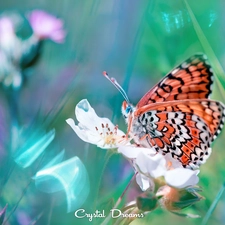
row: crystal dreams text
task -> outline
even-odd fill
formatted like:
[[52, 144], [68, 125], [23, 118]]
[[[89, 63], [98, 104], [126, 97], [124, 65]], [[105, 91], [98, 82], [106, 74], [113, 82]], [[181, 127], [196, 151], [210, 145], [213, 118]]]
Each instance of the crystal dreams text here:
[[[93, 213], [88, 213], [83, 209], [77, 209], [74, 214], [76, 218], [83, 218], [87, 217], [90, 222], [94, 219], [92, 218], [104, 218], [106, 217], [105, 212], [105, 210], [99, 211], [101, 210], [97, 210]], [[117, 209], [111, 209], [110, 211], [112, 219], [113, 218], [123, 217], [126, 218], [143, 218], [144, 216], [144, 214], [142, 213], [138, 214], [132, 213], [133, 214], [122, 213], [121, 210]]]

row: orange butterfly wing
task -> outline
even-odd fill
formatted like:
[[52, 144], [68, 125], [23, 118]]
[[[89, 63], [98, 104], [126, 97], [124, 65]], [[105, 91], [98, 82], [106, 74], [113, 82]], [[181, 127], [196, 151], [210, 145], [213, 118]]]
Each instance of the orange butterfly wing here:
[[[146, 147], [155, 147], [156, 150], [165, 154], [169, 153], [181, 162], [183, 166], [193, 166], [203, 164], [210, 154], [211, 150], [209, 147], [212, 142], [221, 131], [224, 124], [225, 116], [225, 108], [223, 104], [217, 101], [194, 99], [196, 100], [187, 100], [163, 102], [146, 105], [135, 111], [132, 130], [138, 137], [140, 144]], [[140, 127], [142, 127], [142, 132], [139, 131]]]
[[208, 63], [206, 55], [201, 54], [195, 54], [174, 69], [157, 84], [144, 95], [137, 105], [133, 118], [130, 120], [128, 128], [136, 142], [145, 147], [153, 147], [158, 151], [164, 154], [169, 153], [181, 162], [183, 166], [194, 167], [205, 162], [211, 151], [210, 146], [212, 142], [221, 131], [224, 124], [225, 114], [225, 108], [222, 103], [215, 101], [211, 101], [207, 99], [211, 92], [211, 88], [213, 81], [213, 73], [211, 67]]
[[178, 66], [174, 69], [157, 84], [149, 91], [144, 95], [137, 105], [137, 108], [153, 103], [157, 102], [161, 102], [177, 100], [188, 99], [202, 99], [207, 98], [211, 92], [211, 86], [213, 82], [212, 77], [213, 75], [211, 67], [208, 63], [206, 55], [201, 54], [196, 54], [191, 57]]

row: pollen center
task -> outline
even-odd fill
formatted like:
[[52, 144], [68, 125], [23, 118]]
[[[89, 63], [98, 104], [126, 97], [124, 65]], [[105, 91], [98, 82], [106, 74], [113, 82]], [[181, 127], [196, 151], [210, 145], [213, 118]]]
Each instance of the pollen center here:
[[100, 127], [100, 130], [98, 127], [94, 127], [97, 129], [95, 130], [99, 132], [99, 134], [103, 140], [104, 141], [104, 145], [110, 145], [110, 147], [111, 147], [115, 146], [116, 148], [116, 144], [117, 144], [124, 138], [123, 136], [119, 136], [117, 133], [118, 127], [117, 125], [113, 127], [110, 128], [108, 124], [109, 123], [104, 124], [102, 123]]

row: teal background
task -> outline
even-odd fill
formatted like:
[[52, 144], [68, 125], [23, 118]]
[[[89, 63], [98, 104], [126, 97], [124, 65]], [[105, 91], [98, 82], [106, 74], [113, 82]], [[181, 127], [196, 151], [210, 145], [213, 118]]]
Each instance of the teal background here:
[[[22, 90], [19, 99], [19, 113], [21, 125], [28, 126], [35, 122], [43, 129], [56, 128], [56, 138], [51, 147], [51, 154], [45, 158], [46, 162], [62, 149], [66, 151], [66, 159], [76, 156], [80, 157], [88, 171], [90, 182], [90, 194], [83, 207], [89, 212], [94, 212], [97, 207], [109, 209], [120, 195], [126, 186], [132, 173], [132, 169], [121, 155], [112, 155], [105, 150], [100, 149], [81, 141], [64, 121], [70, 117], [74, 118], [74, 107], [82, 99], [87, 98], [99, 116], [108, 117], [124, 131], [126, 127], [120, 112], [122, 98], [118, 92], [101, 74], [105, 70], [123, 86], [132, 102], [136, 104], [147, 91], [175, 66], [196, 52], [206, 53], [215, 72], [215, 83], [212, 98], [225, 102], [224, 88], [225, 84], [225, 76], [223, 71], [225, 64], [225, 51], [224, 47], [225, 33], [224, 1], [188, 0], [189, 10], [184, 1], [145, 0], [141, 1], [129, 0], [117, 1], [89, 0], [67, 0], [63, 1], [43, 0], [34, 1], [24, 0], [9, 0], [0, 2], [0, 12], [10, 11], [18, 12], [22, 15], [33, 9], [39, 8], [60, 17], [64, 20], [67, 36], [63, 44], [56, 44], [50, 41], [45, 42], [41, 58], [36, 66], [31, 69], [31, 75], [26, 85]], [[36, 189], [31, 179], [36, 170], [35, 168], [23, 169], [16, 166], [8, 181], [4, 186], [0, 202], [1, 207], [8, 203], [7, 215], [13, 209], [24, 190], [26, 190], [21, 201], [9, 220], [9, 224], [18, 224], [17, 215], [21, 211], [37, 224], [89, 224], [87, 219], [76, 219], [72, 212], [67, 215], [65, 198], [63, 192], [50, 195], [41, 192]], [[205, 199], [193, 206], [189, 211], [202, 217], [197, 219], [190, 219], [176, 216], [165, 210], [158, 208], [143, 219], [134, 220], [132, 224], [196, 224], [200, 224], [225, 181], [224, 161], [225, 157], [224, 146], [224, 131], [213, 145], [213, 152], [207, 163], [201, 166], [199, 186]], [[1, 113], [3, 141], [7, 152], [7, 142], [10, 130], [8, 126], [10, 120], [7, 103], [2, 92], [0, 99], [2, 107]], [[209, 219], [208, 224], [225, 224], [225, 194], [217, 200], [218, 204]], [[29, 28], [26, 24], [19, 27], [17, 34], [26, 39], [30, 34]], [[132, 192], [128, 193], [124, 201], [133, 199], [138, 188], [133, 184]], [[49, 123], [42, 123], [45, 118], [49, 119]], [[0, 162], [4, 165], [4, 156], [1, 157]], [[31, 181], [31, 185], [26, 189], [26, 184]], [[193, 20], [192, 11], [198, 23]], [[197, 24], [200, 28], [200, 33], [196, 28]], [[2, 169], [7, 172], [7, 165]], [[95, 220], [95, 225], [101, 222]]]

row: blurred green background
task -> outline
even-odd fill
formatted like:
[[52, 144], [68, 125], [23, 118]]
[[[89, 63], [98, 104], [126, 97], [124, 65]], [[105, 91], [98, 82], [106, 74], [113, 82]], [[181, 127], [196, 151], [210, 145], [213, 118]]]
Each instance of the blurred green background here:
[[[147, 91], [176, 65], [197, 52], [206, 53], [218, 78], [217, 86], [213, 87], [213, 98], [222, 101], [225, 97], [223, 89], [215, 87], [225, 87], [225, 76], [221, 68], [225, 68], [225, 30], [224, 1], [188, 0], [189, 10], [183, 0], [166, 1], [162, 0], [145, 0], [141, 1], [131, 0], [66, 0], [62, 1], [46, 0], [31, 1], [27, 0], [8, 0], [0, 2], [0, 12], [15, 12], [24, 15], [31, 10], [36, 9], [44, 10], [63, 19], [67, 35], [64, 43], [59, 45], [49, 41], [45, 43], [41, 57], [37, 65], [32, 68], [30, 78], [21, 92], [19, 100], [19, 114], [21, 123], [28, 127], [35, 122], [42, 128], [42, 122], [47, 117], [50, 121], [46, 128], [56, 128], [56, 137], [53, 144], [49, 148], [49, 154], [45, 161], [49, 160], [61, 150], [65, 149], [66, 160], [76, 155], [82, 160], [87, 169], [90, 180], [90, 194], [82, 207], [89, 212], [95, 211], [96, 207], [111, 207], [120, 195], [131, 177], [132, 169], [121, 155], [114, 155], [110, 157], [107, 151], [88, 144], [79, 139], [65, 121], [69, 117], [74, 118], [74, 107], [82, 99], [87, 98], [99, 116], [108, 117], [124, 131], [126, 127], [120, 112], [122, 98], [118, 92], [102, 75], [102, 71], [106, 70], [109, 74], [117, 79], [127, 92], [132, 103], [136, 104]], [[201, 166], [200, 180], [199, 184], [202, 188], [205, 199], [193, 206], [191, 212], [202, 217], [197, 219], [191, 219], [180, 217], [158, 208], [143, 219], [136, 220], [131, 224], [168, 224], [179, 225], [200, 224], [205, 215], [225, 181], [225, 153], [224, 149], [225, 139], [224, 131], [213, 145], [213, 152], [207, 163]], [[58, 225], [89, 224], [88, 219], [78, 219], [74, 217], [74, 212], [66, 213], [66, 201], [63, 192], [50, 195], [38, 191], [32, 181], [9, 220], [9, 224], [41, 224]], [[35, 168], [23, 169], [16, 166], [3, 190], [0, 201], [2, 207], [8, 202], [7, 216], [14, 207], [35, 172]], [[8, 125], [10, 120], [6, 101], [3, 94], [0, 97], [2, 127], [2, 141], [5, 146], [2, 151], [7, 152], [7, 147], [9, 140], [9, 129]], [[225, 195], [222, 195], [215, 210], [211, 215], [208, 224], [218, 225], [225, 224]], [[18, 35], [26, 38], [31, 34], [27, 26], [22, 24], [17, 31]], [[193, 13], [207, 41], [196, 33], [196, 24], [189, 12]], [[126, 198], [130, 200], [136, 196], [128, 191]], [[0, 162], [3, 166], [5, 152], [0, 158]], [[95, 224], [100, 224], [99, 220], [94, 220]]]

